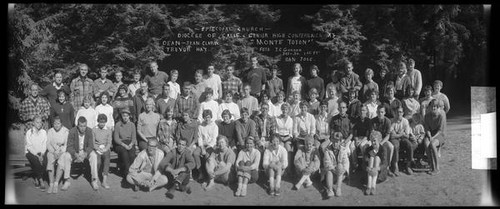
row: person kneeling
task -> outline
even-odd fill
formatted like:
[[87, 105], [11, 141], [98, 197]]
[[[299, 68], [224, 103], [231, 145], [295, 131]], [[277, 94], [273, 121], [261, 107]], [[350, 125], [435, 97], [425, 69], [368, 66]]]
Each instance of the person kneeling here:
[[279, 136], [275, 135], [272, 138], [270, 145], [264, 152], [263, 163], [263, 167], [268, 175], [269, 177], [269, 183], [270, 185], [269, 190], [269, 194], [279, 196], [280, 194], [281, 177], [288, 165], [288, 153], [286, 149], [280, 144], [280, 140]]
[[127, 181], [132, 185], [134, 191], [138, 191], [139, 187], [147, 188], [150, 192], [159, 187], [165, 186], [168, 182], [168, 178], [164, 175], [162, 173], [159, 166], [164, 156], [164, 152], [157, 148], [159, 142], [155, 139], [150, 139], [147, 143], [147, 148], [141, 151], [137, 156], [132, 164], [129, 168], [129, 172], [127, 176]]
[[259, 151], [255, 148], [255, 144], [253, 136], [249, 136], [245, 142], [245, 149], [241, 150], [238, 155], [236, 162], [236, 168], [238, 180], [238, 186], [236, 191], [235, 196], [242, 196], [242, 197], [246, 196], [248, 183], [253, 183], [257, 181], [259, 174], [258, 170], [260, 162], [261, 155]]
[[297, 152], [294, 158], [294, 163], [297, 174], [301, 177], [299, 181], [295, 186], [298, 191], [302, 185], [302, 184], [306, 183], [306, 187], [310, 187], [313, 183], [310, 178], [310, 175], [319, 170], [320, 162], [318, 152], [314, 145], [314, 140], [312, 136], [308, 135], [305, 138], [305, 147], [300, 147]]
[[228, 185], [232, 166], [235, 161], [236, 156], [232, 149], [228, 145], [227, 138], [220, 134], [217, 138], [217, 146], [213, 153], [208, 157], [206, 164], [205, 164], [209, 179], [208, 183], [203, 183], [202, 187], [206, 190], [210, 190], [213, 186], [215, 184], [214, 181], [220, 182], [226, 185]]
[[336, 175], [336, 179], [337, 187], [335, 193], [336, 196], [341, 196], [341, 188], [342, 182], [347, 174], [349, 176], [349, 165], [350, 167], [349, 158], [349, 151], [348, 144], [349, 142], [341, 140], [342, 135], [339, 131], [334, 134], [334, 138], [332, 142], [324, 151], [324, 171], [326, 175], [327, 191], [327, 196], [330, 197], [334, 196], [333, 187], [333, 176]]
[[161, 167], [163, 171], [169, 173], [169, 177], [172, 182], [173, 180], [173, 186], [169, 188], [166, 194], [167, 198], [173, 199], [176, 190], [185, 191], [189, 194], [191, 193], [191, 189], [188, 185], [190, 177], [190, 172], [195, 166], [195, 161], [191, 152], [186, 146], [187, 142], [185, 139], [180, 139], [177, 143], [176, 149], [168, 153], [161, 163]]

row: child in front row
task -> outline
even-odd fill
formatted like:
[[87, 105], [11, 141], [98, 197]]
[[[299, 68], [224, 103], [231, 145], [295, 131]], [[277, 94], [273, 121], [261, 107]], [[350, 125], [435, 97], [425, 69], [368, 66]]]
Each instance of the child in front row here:
[[375, 195], [376, 191], [376, 184], [382, 182], [386, 180], [387, 173], [388, 171], [387, 167], [388, 165], [386, 157], [386, 152], [387, 152], [385, 147], [380, 145], [382, 138], [382, 134], [377, 131], [371, 131], [370, 136], [371, 146], [367, 148], [364, 160], [365, 159], [367, 175], [368, 180], [367, 187], [364, 193], [366, 195]]

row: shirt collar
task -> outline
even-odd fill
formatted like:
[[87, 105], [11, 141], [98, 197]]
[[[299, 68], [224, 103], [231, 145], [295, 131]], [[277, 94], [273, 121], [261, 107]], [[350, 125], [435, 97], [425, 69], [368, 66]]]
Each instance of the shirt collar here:
[[57, 82], [53, 82], [53, 86], [57, 89], [59, 89], [64, 86], [64, 83], [61, 83], [58, 87], [56, 83]]

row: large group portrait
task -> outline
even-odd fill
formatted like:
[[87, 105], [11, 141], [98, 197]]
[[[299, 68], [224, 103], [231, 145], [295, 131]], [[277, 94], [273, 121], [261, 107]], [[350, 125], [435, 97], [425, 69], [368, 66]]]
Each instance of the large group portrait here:
[[498, 204], [492, 186], [496, 169], [496, 89], [492, 83], [490, 5], [416, 5], [236, 4], [17, 4], [8, 4], [8, 48], [6, 129], [5, 204], [80, 205], [237, 205], [308, 206], [489, 206]]

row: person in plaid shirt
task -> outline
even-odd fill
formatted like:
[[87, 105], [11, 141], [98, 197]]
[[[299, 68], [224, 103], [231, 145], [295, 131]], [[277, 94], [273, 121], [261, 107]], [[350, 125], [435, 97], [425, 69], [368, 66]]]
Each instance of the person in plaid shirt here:
[[[79, 66], [79, 70], [80, 76], [72, 80], [70, 87], [71, 91], [70, 96], [70, 100], [72, 104], [74, 109], [79, 109], [83, 102], [83, 98], [88, 95], [93, 96], [93, 83], [94, 83], [91, 79], [87, 77], [87, 75], [89, 68], [86, 64], [80, 64]], [[93, 107], [95, 106], [95, 102], [92, 97], [92, 101], [91, 103]]]
[[48, 129], [48, 120], [50, 112], [50, 104], [46, 100], [38, 96], [39, 91], [39, 87], [36, 83], [30, 84], [30, 93], [29, 97], [22, 101], [21, 106], [19, 112], [19, 116], [21, 121], [25, 122], [26, 130], [32, 129], [33, 125], [33, 121], [38, 114], [41, 117], [43, 126], [44, 129]]
[[178, 118], [182, 118], [182, 113], [185, 112], [189, 112], [190, 116], [195, 116], [199, 114], [197, 112], [199, 104], [198, 101], [195, 97], [191, 92], [191, 85], [193, 85], [189, 82], [188, 81], [184, 82], [181, 95], [176, 99], [174, 107], [174, 117]]
[[222, 84], [223, 92], [231, 92], [234, 97], [239, 98], [239, 96], [242, 90], [242, 81], [238, 77], [234, 76], [234, 65], [229, 65], [228, 67], [227, 65], [227, 70], [228, 76], [227, 80], [223, 81]]

